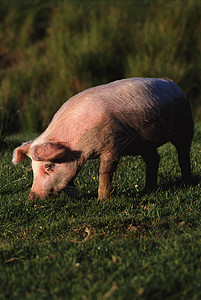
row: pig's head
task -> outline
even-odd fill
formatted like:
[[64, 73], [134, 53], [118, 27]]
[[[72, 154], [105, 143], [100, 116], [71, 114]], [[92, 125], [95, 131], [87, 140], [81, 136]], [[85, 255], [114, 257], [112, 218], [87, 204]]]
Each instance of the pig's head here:
[[31, 190], [29, 197], [29, 200], [33, 200], [35, 198], [41, 198], [56, 197], [66, 186], [71, 179], [75, 177], [78, 169], [78, 163], [80, 155], [79, 151], [73, 151], [64, 145], [56, 142], [49, 141], [41, 144], [35, 144], [35, 146], [33, 142], [28, 142], [23, 144], [19, 147], [14, 150], [13, 159], [13, 163], [18, 164], [16, 163], [22, 162], [28, 155], [32, 160], [32, 166], [34, 178], [33, 184]]

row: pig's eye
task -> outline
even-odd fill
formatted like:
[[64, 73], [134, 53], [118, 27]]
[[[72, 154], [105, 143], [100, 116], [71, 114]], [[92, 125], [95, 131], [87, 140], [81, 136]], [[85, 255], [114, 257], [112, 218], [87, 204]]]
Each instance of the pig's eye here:
[[47, 163], [49, 164], [45, 164], [45, 174], [49, 175], [49, 173], [53, 171], [55, 166], [55, 164], [51, 163]]

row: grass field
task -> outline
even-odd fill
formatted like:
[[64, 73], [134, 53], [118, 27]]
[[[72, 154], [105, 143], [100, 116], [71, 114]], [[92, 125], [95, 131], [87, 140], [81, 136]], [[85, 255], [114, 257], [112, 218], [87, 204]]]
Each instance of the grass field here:
[[196, 179], [196, 184], [189, 187], [182, 186], [180, 180], [180, 171], [177, 161], [176, 151], [170, 143], [159, 148], [161, 159], [158, 179], [159, 187], [157, 191], [150, 194], [143, 193], [145, 177], [145, 166], [140, 157], [126, 157], [122, 159], [115, 174], [113, 182], [114, 191], [112, 197], [104, 204], [97, 204], [98, 170], [98, 161], [89, 161], [81, 171], [76, 180], [76, 185], [80, 195], [77, 200], [68, 198], [62, 193], [56, 200], [39, 200], [35, 203], [25, 203], [32, 183], [32, 177], [29, 160], [20, 165], [15, 166], [11, 162], [12, 150], [23, 141], [28, 140], [31, 136], [20, 135], [8, 137], [0, 155], [0, 220], [1, 224], [0, 239], [0, 299], [189, 299], [201, 299], [201, 191], [200, 187], [201, 177], [201, 123], [195, 127], [195, 134], [191, 151], [193, 172]]

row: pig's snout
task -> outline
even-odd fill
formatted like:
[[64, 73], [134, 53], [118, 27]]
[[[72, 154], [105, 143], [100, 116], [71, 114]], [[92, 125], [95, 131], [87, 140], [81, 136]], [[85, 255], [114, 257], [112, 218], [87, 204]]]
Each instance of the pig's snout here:
[[39, 197], [39, 195], [38, 195], [34, 192], [31, 191], [28, 198], [27, 202], [37, 200]]
[[43, 194], [38, 194], [35, 192], [31, 191], [28, 198], [28, 201], [33, 201], [38, 199], [42, 199], [53, 198], [57, 197], [59, 193], [52, 188], [51, 190], [50, 188], [50, 191]]

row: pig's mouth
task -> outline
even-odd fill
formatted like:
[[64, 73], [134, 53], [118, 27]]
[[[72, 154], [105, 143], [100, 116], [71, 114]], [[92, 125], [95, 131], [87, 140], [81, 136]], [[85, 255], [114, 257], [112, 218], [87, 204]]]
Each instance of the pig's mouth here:
[[59, 194], [59, 192], [55, 190], [52, 187], [49, 192], [46, 193], [41, 195], [36, 193], [32, 191], [30, 193], [28, 199], [28, 201], [32, 201], [34, 200], [41, 199], [56, 198]]
[[[52, 187], [49, 191], [45, 191], [43, 194], [39, 194], [33, 191], [30, 192], [27, 202], [32, 201], [39, 199], [42, 199], [55, 198], [60, 194], [61, 190], [59, 190], [59, 191], [53, 188]], [[78, 193], [76, 187], [71, 185], [66, 185], [66, 186], [63, 190], [65, 194], [69, 197], [73, 199], [76, 199], [78, 197]]]
[[49, 193], [48, 197], [53, 198], [57, 197], [59, 194], [59, 192], [52, 188], [51, 188], [49, 192]]

